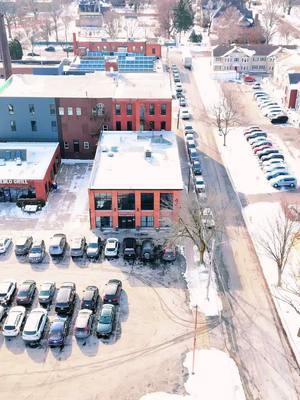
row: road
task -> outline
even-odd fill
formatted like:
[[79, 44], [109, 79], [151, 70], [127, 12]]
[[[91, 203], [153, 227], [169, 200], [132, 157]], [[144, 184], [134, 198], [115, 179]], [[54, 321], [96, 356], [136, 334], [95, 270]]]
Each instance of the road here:
[[[266, 287], [259, 263], [250, 237], [245, 225], [241, 211], [240, 201], [231, 184], [221, 159], [213, 134], [213, 124], [202, 102], [194, 76], [196, 73], [205, 75], [205, 69], [194, 72], [182, 71], [182, 79], [188, 100], [189, 106], [193, 114], [193, 123], [198, 133], [197, 139], [203, 163], [204, 175], [209, 192], [210, 199], [214, 202], [218, 219], [225, 228], [218, 248], [216, 267], [223, 304], [222, 323], [214, 331], [209, 333], [209, 341], [211, 346], [227, 350], [237, 364], [241, 375], [247, 399], [295, 400], [300, 398], [299, 373], [288, 344], [281, 328], [270, 296]], [[168, 54], [171, 62], [181, 66], [180, 54], [174, 50]], [[210, 78], [202, 76], [201, 80]]]

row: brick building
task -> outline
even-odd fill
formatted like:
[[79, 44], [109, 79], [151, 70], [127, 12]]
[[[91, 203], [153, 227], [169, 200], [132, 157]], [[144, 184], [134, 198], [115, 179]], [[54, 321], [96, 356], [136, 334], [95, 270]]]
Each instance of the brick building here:
[[157, 228], [169, 227], [178, 214], [183, 185], [176, 136], [173, 132], [117, 132], [104, 132], [98, 147], [90, 180], [89, 193], [90, 225], [92, 229], [109, 229], [116, 228], [120, 229]]
[[146, 77], [141, 74], [108, 74], [103, 71], [82, 76], [52, 76], [14, 75], [0, 87], [0, 107], [2, 111], [0, 122], [0, 141], [11, 141], [60, 142], [62, 158], [92, 159], [95, 153], [99, 136], [103, 130], [125, 130], [129, 131], [158, 130], [171, 130], [172, 96], [169, 78], [165, 72], [149, 73]]

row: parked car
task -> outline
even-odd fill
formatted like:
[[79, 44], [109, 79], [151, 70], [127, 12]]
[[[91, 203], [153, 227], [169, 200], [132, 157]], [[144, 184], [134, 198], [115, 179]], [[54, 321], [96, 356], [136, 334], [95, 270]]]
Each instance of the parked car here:
[[186, 107], [187, 105], [186, 98], [183, 96], [181, 96], [179, 100], [179, 105], [182, 107]]
[[249, 83], [256, 82], [256, 80], [253, 76], [247, 75], [245, 75], [243, 79], [245, 80], [243, 81]]
[[61, 318], [61, 317], [54, 320], [53, 320], [50, 326], [50, 328], [48, 336], [48, 345], [51, 347], [62, 347], [64, 344], [65, 340], [68, 335], [69, 327], [69, 318]]
[[123, 258], [126, 260], [132, 260], [136, 259], [137, 255], [137, 243], [136, 239], [131, 237], [126, 237], [128, 238], [124, 238], [123, 243]]
[[36, 343], [40, 341], [44, 332], [47, 321], [47, 311], [43, 308], [36, 308], [31, 311], [26, 321], [23, 331], [22, 335], [22, 339], [28, 344]]
[[253, 129], [244, 131], [244, 133], [243, 133], [245, 137], [246, 137], [255, 133], [259, 132], [263, 132], [262, 129], [258, 128], [259, 129]]
[[169, 262], [174, 262], [176, 259], [177, 255], [176, 246], [172, 243], [168, 243], [163, 247], [161, 257], [162, 261]]
[[52, 256], [59, 256], [63, 255], [64, 252], [67, 244], [66, 235], [62, 233], [57, 233], [52, 236], [50, 240], [49, 253]]
[[19, 256], [27, 255], [29, 252], [33, 242], [33, 240], [32, 236], [28, 236], [24, 235], [17, 238], [15, 245], [15, 253], [18, 257]]
[[64, 282], [60, 287], [57, 294], [55, 306], [55, 311], [59, 314], [65, 315], [66, 314], [72, 314], [74, 307], [76, 299], [76, 287], [74, 283], [70, 282]]
[[267, 117], [270, 119], [271, 123], [275, 124], [279, 124], [286, 123], [288, 120], [288, 116], [282, 113], [276, 114], [278, 113], [270, 115]]
[[40, 54], [38, 54], [34, 52], [31, 52], [27, 53], [27, 56], [32, 57], [40, 57]]
[[190, 138], [186, 140], [186, 145], [188, 150], [194, 148], [192, 149], [196, 149], [196, 144], [194, 140], [195, 139], [190, 139]]
[[257, 89], [261, 89], [261, 87], [260, 83], [257, 82], [252, 85], [252, 89], [257, 90]]
[[86, 253], [88, 258], [97, 258], [100, 256], [102, 248], [102, 242], [100, 237], [94, 236], [95, 237], [91, 237], [87, 242]]
[[175, 86], [176, 91], [178, 92], [182, 92], [183, 91], [183, 87], [181, 83], [176, 83]]
[[254, 126], [252, 125], [250, 126], [249, 126], [243, 131], [245, 132], [249, 132], [259, 130], [260, 130], [262, 129], [258, 126], [254, 125]]
[[269, 106], [279, 106], [278, 103], [275, 102], [269, 99], [263, 100], [260, 99], [258, 102], [258, 106], [262, 109], [263, 109]]
[[155, 249], [154, 242], [150, 239], [145, 239], [142, 243], [141, 255], [141, 259], [144, 261], [150, 261], [154, 260], [155, 256]]
[[175, 84], [176, 83], [180, 83], [181, 79], [180, 81], [180, 77], [179, 74], [174, 74], [173, 76]]
[[0, 306], [0, 322], [1, 322], [3, 318], [7, 315], [7, 308], [5, 306], [1, 305]]
[[215, 220], [211, 208], [207, 207], [203, 209], [202, 214], [202, 222], [205, 227], [209, 229], [213, 229], [215, 226]]
[[192, 125], [185, 125], [184, 127], [184, 131], [185, 135], [189, 134], [193, 134], [195, 133], [194, 129]]
[[74, 333], [76, 338], [79, 339], [86, 339], [91, 333], [93, 318], [93, 313], [91, 310], [87, 309], [81, 309], [78, 314], [78, 315], [76, 319]]
[[270, 147], [271, 148], [265, 149], [260, 151], [256, 154], [259, 159], [261, 159], [263, 156], [271, 154], [278, 154], [281, 152], [278, 149]]
[[16, 300], [17, 305], [20, 305], [29, 306], [33, 303], [34, 297], [36, 290], [36, 282], [33, 280], [25, 280], [20, 286], [17, 293]]
[[273, 143], [269, 140], [265, 138], [260, 138], [260, 137], [258, 138], [249, 140], [249, 144], [251, 145], [252, 149], [255, 149], [264, 145], [273, 146]]
[[111, 258], [118, 257], [119, 253], [120, 244], [118, 239], [116, 238], [108, 238], [106, 242], [104, 252], [104, 256], [107, 258]]
[[287, 166], [283, 161], [282, 163], [278, 163], [273, 165], [263, 165], [262, 168], [264, 173], [266, 174], [271, 172], [275, 170], [287, 170]]
[[291, 175], [287, 175], [285, 176], [277, 176], [276, 178], [270, 179], [270, 181], [271, 185], [275, 188], [281, 188], [285, 187], [290, 188], [296, 188], [297, 186], [297, 181], [295, 177]]
[[65, 46], [67, 47], [63, 47], [63, 51], [66, 52], [73, 52], [73, 47], [71, 46]]
[[268, 96], [268, 93], [262, 90], [258, 90], [254, 91], [253, 97], [256, 99], [262, 96]]
[[248, 141], [255, 138], [259, 137], [263, 138], [267, 138], [267, 134], [264, 132], [255, 132], [246, 136], [246, 140]]
[[81, 302], [81, 309], [88, 309], [94, 312], [96, 311], [99, 299], [99, 291], [97, 287], [93, 285], [88, 285], [90, 286], [87, 286], [83, 293], [83, 296]]
[[17, 337], [20, 332], [21, 327], [24, 320], [25, 319], [26, 311], [25, 307], [21, 306], [13, 306], [9, 311], [3, 326], [3, 335], [6, 337]]
[[12, 243], [12, 242], [11, 238], [7, 237], [1, 237], [0, 240], [0, 254], [4, 254], [8, 249]]
[[86, 245], [86, 238], [83, 236], [76, 236], [71, 239], [70, 247], [70, 251], [71, 257], [82, 257], [84, 254], [85, 249]]
[[181, 109], [181, 119], [184, 120], [189, 120], [191, 117], [191, 115], [189, 111], [187, 110], [189, 109]]
[[281, 176], [290, 175], [288, 171], [282, 168], [279, 168], [265, 174], [266, 179], [269, 180], [270, 180], [279, 176]]
[[284, 156], [280, 153], [273, 153], [271, 154], [265, 155], [261, 157], [261, 160], [262, 162], [271, 160], [272, 159], [279, 159], [284, 160]]
[[264, 116], [268, 117], [273, 115], [277, 113], [280, 114], [278, 113], [283, 113], [283, 111], [280, 107], [274, 106], [267, 108], [264, 109], [263, 114]]
[[272, 159], [268, 160], [261, 162], [261, 164], [263, 168], [266, 167], [277, 167], [275, 166], [285, 164], [284, 160], [280, 159]]
[[56, 50], [54, 46], [49, 46], [45, 48], [45, 51], [51, 52], [55, 52]]
[[196, 160], [192, 162], [192, 170], [194, 175], [197, 176], [202, 175], [202, 167], [200, 161]]
[[41, 263], [43, 260], [45, 256], [46, 251], [45, 247], [45, 243], [44, 240], [37, 240], [35, 241], [34, 241], [32, 246], [29, 252], [29, 256], [28, 256], [30, 264], [31, 263]]
[[11, 279], [9, 280], [5, 280], [1, 282], [0, 283], [0, 304], [3, 305], [9, 305], [12, 301], [15, 293], [17, 289], [16, 281]]
[[119, 305], [122, 291], [122, 282], [116, 279], [112, 279], [108, 281], [108, 282], [105, 286], [103, 297], [103, 303], [110, 303], [112, 304]]
[[206, 188], [205, 182], [204, 181], [203, 176], [199, 175], [201, 176], [195, 176], [195, 189], [197, 193], [205, 192]]
[[56, 285], [55, 282], [49, 281], [48, 282], [44, 282], [40, 287], [38, 298], [40, 304], [46, 306], [51, 304], [53, 300], [55, 293], [56, 289]]
[[257, 146], [253, 148], [254, 155], [255, 154], [256, 154], [262, 151], [268, 149], [270, 149], [274, 146], [271, 144], [265, 144], [263, 145]]
[[103, 304], [96, 328], [96, 333], [98, 338], [103, 337], [108, 337], [112, 334], [114, 327], [116, 313], [114, 304]]
[[189, 148], [188, 151], [189, 157], [191, 162], [198, 161], [199, 159], [199, 155], [198, 151], [194, 148]]

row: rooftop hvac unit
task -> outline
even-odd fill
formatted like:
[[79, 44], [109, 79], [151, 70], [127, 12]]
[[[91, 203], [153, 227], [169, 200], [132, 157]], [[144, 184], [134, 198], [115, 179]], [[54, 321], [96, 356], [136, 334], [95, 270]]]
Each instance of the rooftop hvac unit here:
[[22, 161], [20, 157], [17, 157], [15, 161], [16, 161], [16, 165], [18, 166], [22, 165]]

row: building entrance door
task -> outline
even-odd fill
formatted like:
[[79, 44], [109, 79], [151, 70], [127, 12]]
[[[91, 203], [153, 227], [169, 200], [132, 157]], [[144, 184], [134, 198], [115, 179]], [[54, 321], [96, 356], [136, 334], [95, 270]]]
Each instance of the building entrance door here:
[[133, 216], [119, 216], [118, 219], [118, 225], [119, 229], [134, 229], [135, 227], [135, 217]]

